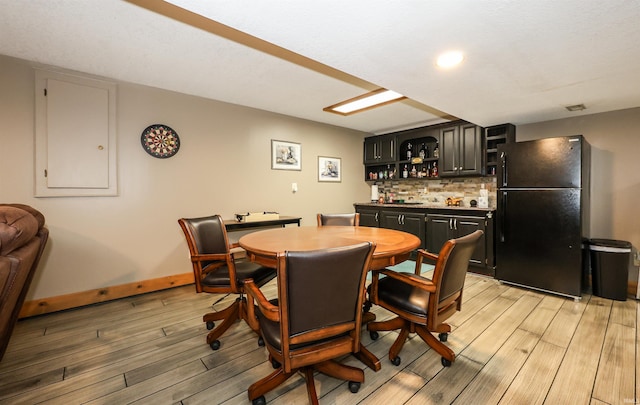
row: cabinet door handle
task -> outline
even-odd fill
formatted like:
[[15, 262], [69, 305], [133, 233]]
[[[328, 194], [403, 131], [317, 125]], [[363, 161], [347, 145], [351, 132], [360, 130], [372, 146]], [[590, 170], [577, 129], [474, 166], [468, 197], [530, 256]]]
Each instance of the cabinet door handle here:
[[403, 213], [402, 218], [402, 225], [406, 224], [405, 223], [405, 216]]
[[379, 220], [378, 216], [379, 214], [377, 211], [375, 214], [375, 221], [378, 222]]
[[455, 222], [453, 222], [454, 224], [454, 228], [455, 230], [459, 229], [457, 227], [457, 219], [452, 220]]
[[450, 230], [454, 228], [453, 227], [452, 223], [453, 219], [451, 217], [449, 220], [449, 226]]

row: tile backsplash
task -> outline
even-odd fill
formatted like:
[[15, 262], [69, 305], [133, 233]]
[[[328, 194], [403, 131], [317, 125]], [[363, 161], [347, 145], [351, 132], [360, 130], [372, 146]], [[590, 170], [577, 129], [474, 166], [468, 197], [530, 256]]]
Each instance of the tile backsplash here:
[[488, 191], [489, 208], [496, 208], [496, 177], [477, 177], [475, 178], [447, 178], [423, 180], [387, 180], [374, 182], [378, 187], [379, 195], [384, 196], [388, 201], [391, 197], [394, 201], [401, 200], [408, 202], [419, 202], [431, 206], [445, 206], [447, 198], [451, 197], [456, 198], [462, 198], [462, 207], [470, 207], [471, 200], [478, 200], [482, 184]]

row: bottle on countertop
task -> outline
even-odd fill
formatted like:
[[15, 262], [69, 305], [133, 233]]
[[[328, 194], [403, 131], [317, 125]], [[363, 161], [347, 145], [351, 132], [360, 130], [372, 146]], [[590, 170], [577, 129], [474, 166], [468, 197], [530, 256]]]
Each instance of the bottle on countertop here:
[[438, 171], [437, 162], [433, 162], [432, 173], [431, 177], [438, 177]]
[[407, 156], [407, 160], [411, 160], [412, 156], [412, 144], [408, 142], [406, 156]]
[[404, 166], [403, 175], [402, 173], [403, 177], [404, 178], [408, 178], [408, 169], [407, 165]]
[[419, 151], [419, 156], [421, 159], [425, 159], [426, 155], [426, 152], [425, 145], [423, 142]]
[[417, 176], [417, 172], [414, 164], [412, 167], [411, 173], [411, 177], [414, 178], [418, 177]]
[[436, 144], [433, 151], [433, 157], [435, 158], [439, 158], [439, 148], [437, 142]]

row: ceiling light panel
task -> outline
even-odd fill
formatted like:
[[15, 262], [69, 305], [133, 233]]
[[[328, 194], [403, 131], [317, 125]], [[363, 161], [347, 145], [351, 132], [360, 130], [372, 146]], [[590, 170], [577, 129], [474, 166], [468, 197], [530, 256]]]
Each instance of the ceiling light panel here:
[[372, 92], [342, 102], [325, 108], [322, 110], [343, 115], [349, 115], [358, 112], [388, 104], [392, 102], [399, 101], [407, 98], [404, 96], [394, 91], [383, 89], [379, 89]]

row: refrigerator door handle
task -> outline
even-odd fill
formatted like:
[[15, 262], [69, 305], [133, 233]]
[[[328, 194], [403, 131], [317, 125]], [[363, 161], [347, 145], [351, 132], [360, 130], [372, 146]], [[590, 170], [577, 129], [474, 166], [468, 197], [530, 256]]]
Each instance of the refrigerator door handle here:
[[505, 152], [501, 152], [500, 158], [502, 171], [502, 187], [506, 187], [508, 183], [507, 178], [507, 157]]
[[502, 191], [500, 197], [502, 201], [501, 202], [502, 207], [501, 214], [499, 220], [499, 234], [500, 242], [505, 242], [505, 218], [507, 215], [507, 193], [506, 191]]

